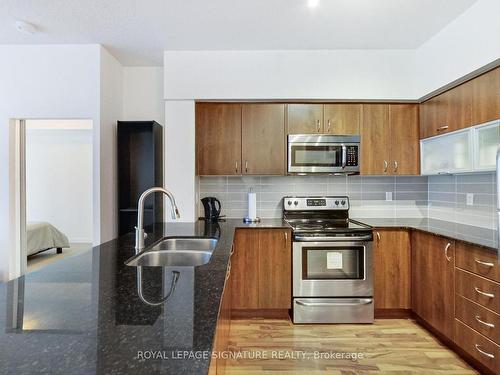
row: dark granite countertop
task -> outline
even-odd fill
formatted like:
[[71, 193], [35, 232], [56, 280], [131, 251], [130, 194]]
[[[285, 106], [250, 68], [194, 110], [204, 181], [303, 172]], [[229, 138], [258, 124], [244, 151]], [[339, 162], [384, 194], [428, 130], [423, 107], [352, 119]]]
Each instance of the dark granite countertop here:
[[488, 250], [497, 251], [498, 243], [497, 231], [490, 229], [478, 227], [440, 220], [433, 219], [399, 218], [394, 219], [380, 218], [356, 218], [355, 220], [365, 223], [375, 228], [409, 228], [426, 232], [450, 238], [475, 245], [483, 247]]
[[[172, 297], [160, 306], [150, 306], [139, 298], [137, 290], [137, 269], [123, 263], [134, 254], [134, 237], [129, 234], [96, 247], [82, 254], [66, 258], [19, 278], [0, 285], [0, 326], [4, 327], [0, 335], [0, 372], [16, 374], [119, 374], [129, 372], [136, 374], [207, 374], [218, 315], [235, 228], [283, 228], [288, 226], [280, 219], [266, 219], [259, 223], [247, 225], [239, 219], [230, 219], [215, 224], [202, 221], [194, 223], [173, 223], [159, 224], [148, 230], [147, 246], [166, 236], [190, 236], [219, 237], [218, 244], [209, 263], [198, 267], [143, 267], [143, 292], [147, 300], [157, 301], [169, 291], [173, 270], [180, 271], [180, 277]], [[395, 227], [421, 230], [482, 246], [496, 251], [496, 231], [436, 220], [422, 219], [365, 219], [358, 220], [377, 228]], [[152, 356], [157, 359], [143, 359]]]
[[[0, 334], [0, 372], [12, 374], [120, 374], [124, 373], [145, 374], [207, 374], [218, 314], [235, 227], [280, 228], [285, 225], [281, 219], [264, 220], [257, 224], [245, 225], [241, 220], [231, 219], [217, 224], [200, 221], [196, 223], [174, 223], [160, 224], [148, 230], [147, 246], [166, 236], [216, 236], [220, 238], [209, 263], [198, 267], [143, 267], [143, 290], [145, 298], [156, 302], [168, 293], [174, 269], [180, 272], [178, 283], [170, 299], [158, 306], [151, 306], [140, 300], [137, 290], [137, 269], [123, 263], [134, 254], [134, 237], [129, 234], [96, 247], [82, 254], [66, 258], [19, 278], [0, 285], [0, 325], [3, 329]], [[141, 351], [143, 357], [154, 355], [161, 358], [141, 360]], [[185, 357], [193, 355], [202, 356], [198, 358]]]

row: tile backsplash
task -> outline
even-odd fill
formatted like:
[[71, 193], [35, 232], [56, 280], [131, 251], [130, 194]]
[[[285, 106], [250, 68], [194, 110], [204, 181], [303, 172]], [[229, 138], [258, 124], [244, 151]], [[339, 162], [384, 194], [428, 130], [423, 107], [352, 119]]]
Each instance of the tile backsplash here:
[[[429, 217], [493, 229], [496, 228], [496, 180], [495, 173], [485, 173], [483, 174], [434, 176], [428, 177], [429, 185]], [[467, 194], [472, 194], [472, 205], [467, 205]]]
[[[274, 218], [282, 216], [282, 198], [287, 195], [345, 195], [349, 196], [351, 203], [350, 217], [426, 217], [428, 204], [428, 178], [421, 176], [398, 177], [388, 176], [375, 177], [363, 176], [231, 176], [227, 177], [199, 177], [199, 197], [213, 196], [218, 198], [222, 204], [222, 214], [228, 217], [239, 218], [246, 216], [247, 212], [247, 193], [251, 190], [257, 194], [257, 215], [263, 218]], [[392, 201], [386, 201], [386, 194], [392, 195]], [[203, 216], [202, 206], [198, 204], [200, 216]]]

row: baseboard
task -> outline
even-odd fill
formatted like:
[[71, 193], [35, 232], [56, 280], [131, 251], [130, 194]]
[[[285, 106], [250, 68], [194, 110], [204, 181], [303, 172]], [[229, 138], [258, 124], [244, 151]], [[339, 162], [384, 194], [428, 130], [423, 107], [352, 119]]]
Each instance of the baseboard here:
[[419, 316], [416, 313], [412, 312], [412, 318], [420, 325], [428, 331], [439, 340], [442, 344], [446, 346], [457, 354], [465, 361], [471, 366], [477, 370], [482, 374], [491, 375], [495, 375], [495, 373], [490, 370], [480, 362], [474, 358], [461, 348], [455, 344], [453, 340], [447, 337], [441, 333]]
[[246, 319], [257, 318], [278, 319], [288, 319], [290, 316], [290, 310], [286, 309], [231, 309], [231, 319]]
[[412, 315], [411, 309], [375, 309], [374, 313], [374, 317], [377, 319], [397, 319], [410, 318]]

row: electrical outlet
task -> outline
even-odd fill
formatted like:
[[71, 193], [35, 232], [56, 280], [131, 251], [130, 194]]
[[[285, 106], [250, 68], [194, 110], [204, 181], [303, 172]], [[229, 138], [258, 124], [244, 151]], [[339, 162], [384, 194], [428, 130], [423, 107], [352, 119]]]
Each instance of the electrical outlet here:
[[472, 193], [467, 193], [466, 196], [466, 205], [471, 206], [474, 204], [474, 194]]
[[386, 201], [391, 201], [393, 200], [393, 196], [392, 192], [386, 192]]

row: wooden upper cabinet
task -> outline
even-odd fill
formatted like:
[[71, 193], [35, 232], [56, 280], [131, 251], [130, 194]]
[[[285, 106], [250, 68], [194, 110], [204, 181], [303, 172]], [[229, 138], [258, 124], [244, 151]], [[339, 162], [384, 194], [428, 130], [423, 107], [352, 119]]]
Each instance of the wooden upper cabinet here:
[[414, 104], [390, 104], [390, 116], [391, 132], [390, 141], [391, 153], [389, 169], [393, 175], [417, 175], [420, 173], [419, 154], [419, 138], [418, 105]]
[[472, 88], [473, 92], [472, 101], [472, 123], [475, 125], [498, 119], [500, 119], [500, 67], [497, 68], [478, 77], [472, 81]]
[[196, 153], [197, 175], [230, 175], [241, 174], [241, 104], [233, 103], [196, 103]]
[[391, 135], [389, 119], [389, 104], [363, 104], [362, 109], [361, 140], [361, 174], [368, 175], [382, 175], [390, 173], [389, 170]]
[[324, 104], [324, 133], [340, 135], [360, 135], [361, 104], [359, 104]]
[[454, 259], [455, 248], [454, 241], [421, 232], [413, 231], [411, 240], [412, 246], [412, 309], [418, 315], [437, 330], [449, 338], [453, 338], [455, 289], [454, 280]]
[[292, 274], [291, 233], [290, 229], [265, 229], [259, 231], [259, 307], [262, 309], [291, 309]]
[[322, 133], [324, 132], [323, 123], [323, 104], [288, 104], [287, 129], [287, 134], [305, 134]]
[[375, 233], [373, 264], [374, 284], [374, 300], [376, 309], [411, 309], [410, 291], [411, 273], [411, 266], [410, 243], [409, 232], [405, 230], [389, 229], [380, 230], [376, 228]]
[[285, 173], [285, 147], [284, 143], [285, 121], [285, 104], [242, 104], [242, 174], [270, 175], [281, 175]]
[[473, 90], [472, 89], [472, 80], [447, 91], [422, 103], [420, 107], [420, 137], [421, 139], [450, 132], [468, 127], [472, 125], [472, 119], [471, 115]]

